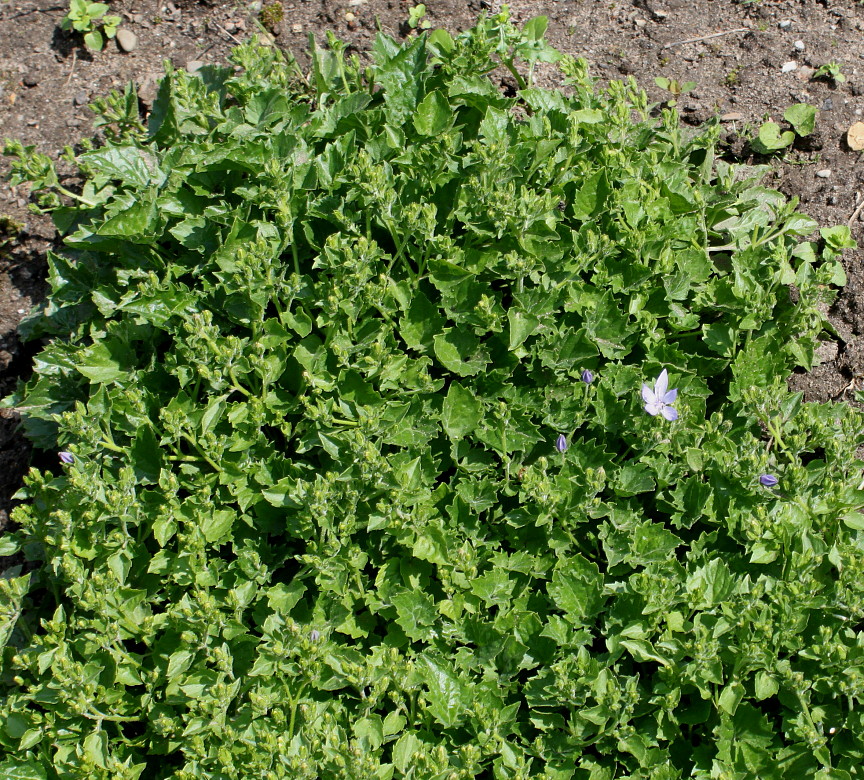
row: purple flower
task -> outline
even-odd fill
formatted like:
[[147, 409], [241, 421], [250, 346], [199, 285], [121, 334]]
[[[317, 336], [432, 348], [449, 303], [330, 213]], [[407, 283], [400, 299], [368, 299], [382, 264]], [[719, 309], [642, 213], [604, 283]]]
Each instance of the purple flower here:
[[590, 385], [594, 380], [594, 374], [590, 370], [586, 369], [581, 372], [581, 379], [586, 385]]
[[558, 437], [555, 445], [558, 452], [563, 453], [567, 450], [568, 444], [566, 438], [562, 433]]
[[775, 475], [771, 474], [762, 474], [759, 478], [760, 484], [765, 487], [773, 487], [777, 485], [779, 481]]
[[314, 629], [310, 632], [310, 639], [311, 641], [316, 642], [320, 639], [320, 633], [318, 630]]
[[61, 462], [66, 464], [70, 464], [74, 463], [74, 457], [71, 452], [65, 451], [60, 451], [58, 455]]
[[666, 420], [673, 421], [678, 418], [678, 412], [671, 405], [677, 398], [677, 389], [668, 390], [668, 377], [667, 370], [663, 369], [655, 382], [653, 390], [647, 385], [643, 383], [641, 393], [645, 404], [644, 409], [650, 416], [656, 416], [659, 412]]

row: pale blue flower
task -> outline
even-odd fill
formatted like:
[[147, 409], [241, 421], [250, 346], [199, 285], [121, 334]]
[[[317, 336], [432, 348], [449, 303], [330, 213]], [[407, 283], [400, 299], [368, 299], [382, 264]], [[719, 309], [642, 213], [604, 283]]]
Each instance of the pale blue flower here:
[[581, 379], [585, 384], [590, 385], [594, 380], [594, 375], [592, 371], [586, 369], [581, 372]]
[[645, 404], [644, 409], [650, 415], [655, 416], [660, 413], [668, 421], [675, 421], [678, 417], [678, 412], [671, 405], [677, 398], [677, 389], [668, 390], [668, 377], [667, 370], [663, 369], [655, 382], [653, 390], [646, 384], [642, 384], [642, 397]]
[[765, 487], [773, 487], [778, 484], [779, 480], [775, 475], [771, 474], [762, 474], [759, 478], [760, 484]]
[[74, 463], [74, 457], [71, 452], [65, 451], [60, 451], [58, 455], [61, 462], [66, 464], [70, 464]]
[[568, 444], [566, 438], [563, 434], [560, 434], [557, 439], [556, 444], [556, 448], [559, 453], [563, 453], [568, 449]]

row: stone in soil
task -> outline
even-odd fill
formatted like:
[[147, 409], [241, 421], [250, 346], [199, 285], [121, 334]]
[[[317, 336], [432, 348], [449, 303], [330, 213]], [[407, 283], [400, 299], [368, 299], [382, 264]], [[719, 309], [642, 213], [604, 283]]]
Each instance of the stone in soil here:
[[117, 30], [116, 34], [116, 38], [119, 48], [125, 52], [132, 52], [138, 47], [138, 39], [134, 32], [123, 28]]
[[79, 91], [74, 97], [73, 101], [74, 105], [79, 106], [83, 106], [89, 102], [89, 97], [86, 91]]
[[829, 178], [832, 173], [831, 169], [823, 169], [818, 171], [817, 171], [815, 175], [820, 178]]

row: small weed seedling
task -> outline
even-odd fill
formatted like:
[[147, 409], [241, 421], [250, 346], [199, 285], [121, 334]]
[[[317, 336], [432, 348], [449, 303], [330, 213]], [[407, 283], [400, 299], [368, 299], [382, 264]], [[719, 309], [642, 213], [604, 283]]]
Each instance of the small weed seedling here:
[[793, 130], [781, 131], [781, 126], [771, 120], [762, 124], [757, 135], [751, 142], [751, 147], [759, 154], [769, 154], [789, 146], [794, 142], [796, 134], [801, 137], [805, 137], [813, 131], [818, 112], [816, 108], [807, 104], [795, 104], [787, 109], [782, 118], [792, 126]]
[[432, 23], [424, 18], [426, 14], [426, 5], [421, 3], [410, 8], [409, 11], [408, 26], [412, 29], [429, 29]]
[[835, 61], [831, 61], [820, 66], [812, 75], [811, 80], [826, 79], [838, 84], [846, 81], [846, 77], [841, 71], [842, 65]]
[[121, 21], [120, 17], [112, 15], [105, 15], [109, 8], [108, 4], [100, 3], [92, 3], [85, 0], [71, 0], [66, 16], [61, 20], [60, 27], [65, 30], [73, 30], [83, 33], [85, 45], [90, 49], [98, 51], [102, 49], [105, 41], [114, 37]]
[[667, 101], [667, 106], [672, 107], [676, 105], [677, 101], [677, 97], [690, 91], [696, 87], [696, 82], [689, 81], [682, 84], [675, 79], [671, 79], [663, 77], [658, 77], [654, 79], [656, 85], [662, 89], [668, 91], [673, 95], [673, 99]]

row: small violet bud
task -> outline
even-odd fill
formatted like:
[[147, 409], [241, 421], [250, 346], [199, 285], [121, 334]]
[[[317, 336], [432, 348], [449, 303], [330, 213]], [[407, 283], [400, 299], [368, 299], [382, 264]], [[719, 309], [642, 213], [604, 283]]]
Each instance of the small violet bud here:
[[556, 448], [558, 452], [563, 453], [567, 450], [568, 444], [565, 436], [562, 433], [557, 439], [556, 444]]
[[594, 374], [590, 370], [586, 369], [581, 372], [581, 379], [586, 385], [590, 385], [594, 380]]
[[317, 630], [313, 629], [310, 633], [310, 639], [311, 641], [316, 642], [320, 639], [320, 632]]
[[57, 454], [61, 462], [66, 464], [70, 464], [74, 463], [74, 456], [70, 452], [66, 451], [62, 451]]
[[767, 487], [773, 487], [777, 485], [779, 481], [775, 475], [771, 474], [764, 474], [759, 477], [759, 481], [762, 486]]

